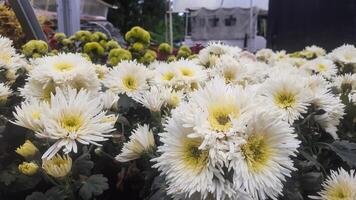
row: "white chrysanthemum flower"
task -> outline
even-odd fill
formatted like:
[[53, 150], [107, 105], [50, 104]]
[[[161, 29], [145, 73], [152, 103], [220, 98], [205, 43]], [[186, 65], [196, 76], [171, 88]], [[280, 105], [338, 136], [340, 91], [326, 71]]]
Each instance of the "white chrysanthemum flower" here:
[[109, 90], [104, 91], [106, 92], [101, 92], [100, 94], [101, 100], [103, 104], [103, 108], [108, 110], [112, 108], [117, 109], [117, 103], [119, 99], [119, 96], [111, 91]]
[[123, 148], [120, 154], [116, 156], [116, 160], [120, 162], [126, 162], [140, 158], [144, 153], [148, 154], [153, 152], [155, 148], [155, 143], [153, 134], [151, 130], [149, 130], [149, 126], [146, 124], [142, 126], [138, 125], [137, 129], [135, 129], [130, 137], [130, 141], [124, 144]]
[[262, 112], [258, 112], [253, 115], [252, 119], [248, 122], [247, 127], [243, 137], [244, 142], [238, 146], [238, 153], [234, 154], [235, 158], [232, 159], [231, 166], [234, 170], [234, 182], [236, 186], [242, 186], [240, 187], [253, 197], [251, 198], [263, 200], [269, 198], [276, 199], [282, 194], [283, 184], [286, 176], [290, 177], [291, 171], [295, 170], [291, 156], [295, 156], [300, 143], [296, 138], [296, 134], [293, 134], [293, 130], [288, 123], [279, 119], [275, 116]]
[[241, 51], [241, 49], [234, 49], [227, 45], [225, 45], [221, 42], [209, 42], [207, 47], [203, 49], [199, 52], [198, 59], [199, 57], [199, 63], [206, 67], [212, 67], [216, 65], [219, 61], [220, 57], [221, 56], [225, 54], [233, 54], [234, 51], [235, 52], [239, 52], [239, 50]]
[[12, 92], [9, 86], [5, 85], [4, 83], [0, 83], [0, 103], [6, 103], [6, 102], [10, 95], [11, 97], [12, 93]]
[[33, 98], [38, 100], [40, 101], [44, 101], [49, 102], [51, 97], [51, 93], [55, 93], [55, 91], [56, 85], [53, 83], [43, 84], [35, 79], [29, 78], [26, 83], [24, 87], [25, 88], [19, 88], [20, 94], [27, 100], [33, 99]]
[[337, 76], [333, 81], [333, 86], [335, 86], [337, 88], [339, 92], [343, 92], [352, 90], [356, 90], [356, 74], [352, 74], [348, 73], [349, 74], [345, 74]]
[[232, 139], [237, 137], [237, 132], [241, 132], [245, 127], [245, 122], [249, 117], [249, 110], [252, 108], [251, 103], [252, 94], [249, 94], [239, 86], [227, 85], [223, 79], [217, 78], [207, 83], [205, 87], [190, 94], [188, 102], [180, 104], [172, 113], [172, 117], [181, 119], [184, 123], [184, 127], [191, 127], [195, 130], [189, 134], [189, 137], [194, 138], [204, 138], [200, 148], [210, 148], [212, 159], [212, 164], [222, 166], [225, 161], [226, 163], [226, 157], [230, 151], [235, 151], [231, 147], [237, 141]]
[[37, 134], [37, 136], [41, 137], [41, 135], [46, 134], [43, 132], [44, 128], [43, 121], [40, 119], [43, 117], [44, 113], [45, 107], [48, 106], [46, 103], [38, 101], [39, 100], [33, 99], [31, 100], [22, 102], [20, 106], [16, 106], [15, 108], [15, 112], [13, 112], [13, 114], [16, 119], [13, 123], [19, 126], [21, 126], [31, 130], [35, 132], [36, 133], [40, 133], [42, 134]]
[[285, 50], [281, 50], [283, 51], [279, 51], [275, 52], [271, 60], [273, 64], [274, 63], [280, 61], [289, 57]]
[[315, 109], [324, 111], [324, 113], [319, 115], [314, 115], [314, 119], [321, 125], [321, 127], [335, 139], [338, 139], [337, 133], [337, 127], [344, 114], [344, 105], [341, 101], [340, 98], [331, 93], [331, 88], [327, 81], [320, 75], [315, 75], [308, 78], [307, 83], [308, 87], [311, 92], [312, 100], [311, 98], [311, 103]]
[[356, 177], [355, 170], [350, 170], [350, 172], [345, 171], [343, 168], [340, 168], [336, 171], [331, 171], [331, 173], [323, 183], [322, 185], [323, 187], [322, 191], [317, 193], [320, 196], [310, 196], [311, 199], [330, 200], [352, 200], [356, 199]]
[[220, 57], [220, 60], [216, 67], [211, 70], [211, 77], [215, 77], [217, 74], [225, 79], [226, 82], [236, 84], [243, 81], [243, 80], [247, 75], [247, 69], [240, 64], [237, 60], [237, 59], [233, 57], [230, 55], [224, 55]]
[[168, 94], [166, 96], [165, 102], [168, 107], [171, 108], [175, 108], [180, 105], [181, 101], [182, 102], [184, 98], [183, 92], [181, 91], [175, 91], [171, 89], [172, 90], [168, 90]]
[[108, 72], [109, 72], [109, 68], [105, 65], [96, 64], [94, 65], [95, 71], [99, 80], [103, 80]]
[[2, 68], [8, 70], [10, 70], [16, 72], [16, 70], [22, 67], [23, 65], [24, 67], [26, 63], [21, 55], [17, 54], [15, 48], [11, 45], [13, 45], [13, 42], [9, 39], [0, 35], [0, 69]]
[[258, 51], [257, 50], [256, 57], [259, 61], [261, 61], [267, 63], [269, 63], [273, 57], [274, 56], [274, 52], [270, 49], [262, 49]]
[[188, 134], [192, 132], [192, 128], [185, 128], [183, 124], [171, 118], [168, 122], [165, 128], [165, 132], [160, 134], [161, 138], [160, 139], [163, 145], [158, 147], [158, 152], [162, 154], [158, 157], [153, 159], [154, 162], [158, 162], [152, 166], [156, 168], [164, 174], [169, 187], [167, 191], [169, 195], [182, 195], [182, 198], [188, 198], [194, 194], [199, 193], [203, 198], [214, 191], [216, 186], [213, 180], [216, 171], [209, 162], [209, 151], [200, 149], [199, 147], [203, 141], [199, 138], [195, 139], [188, 138]]
[[356, 64], [356, 50], [355, 46], [346, 44], [335, 49], [330, 53], [330, 57], [335, 61], [344, 64]]
[[327, 53], [326, 52], [325, 49], [322, 48], [315, 45], [310, 46], [305, 47], [305, 49], [303, 50], [305, 53], [315, 55], [316, 57], [323, 56]]
[[93, 64], [79, 54], [68, 53], [66, 54], [60, 54], [56, 56], [43, 57], [36, 59], [33, 63], [33, 70], [30, 71], [30, 80], [32, 79], [37, 81], [44, 87], [49, 84], [53, 83], [59, 87], [65, 87], [69, 86], [73, 88], [80, 89], [85, 89], [89, 91], [98, 91], [100, 86], [99, 80], [95, 72], [95, 68]]
[[172, 66], [168, 63], [162, 62], [156, 62], [150, 66], [154, 67], [154, 77], [153, 82], [157, 85], [164, 86], [175, 87], [177, 86], [177, 82], [179, 79], [179, 71], [175, 68], [177, 67]]
[[260, 95], [261, 93], [260, 103], [266, 106], [273, 111], [277, 112], [282, 119], [288, 121], [290, 124], [302, 116], [302, 114], [307, 112], [307, 108], [310, 104], [310, 94], [307, 88], [307, 83], [306, 79], [301, 76], [290, 75], [286, 73], [282, 73], [277, 76], [273, 76], [266, 80], [263, 87], [261, 87]]
[[164, 104], [165, 102], [169, 91], [165, 88], [161, 88], [156, 86], [152, 86], [149, 90], [141, 91], [137, 93], [132, 96], [133, 99], [141, 104], [152, 112], [159, 112]]
[[207, 74], [201, 66], [197, 64], [193, 61], [182, 59], [180, 59], [180, 60], [172, 62], [169, 64], [173, 67], [178, 71], [178, 83], [181, 87], [188, 88], [192, 90], [197, 89], [199, 88], [201, 83], [205, 81], [207, 77]]
[[137, 92], [142, 91], [148, 88], [148, 81], [151, 77], [151, 73], [144, 65], [140, 64], [135, 61], [123, 61], [113, 68], [109, 72], [106, 77], [103, 81], [104, 86], [105, 86], [115, 93], [124, 94], [128, 94], [126, 95], [131, 96]]
[[100, 97], [94, 97], [85, 90], [81, 90], [78, 92], [74, 89], [69, 88], [63, 91], [57, 87], [55, 95], [51, 94], [51, 101], [49, 106], [45, 108], [41, 115], [40, 119], [44, 127], [43, 133], [37, 131], [37, 134], [43, 137], [57, 141], [41, 156], [48, 159], [54, 156], [60, 149], [64, 148], [63, 152], [68, 153], [72, 151], [77, 152], [77, 142], [84, 144], [92, 144], [100, 146], [97, 142], [105, 141], [108, 137], [112, 137], [106, 133], [108, 133], [114, 130], [113, 123], [107, 121], [107, 116], [103, 110], [103, 106]]
[[337, 71], [337, 68], [333, 62], [333, 61], [330, 60], [322, 57], [319, 57], [319, 58], [312, 60], [304, 64], [304, 65], [300, 67], [305, 70], [311, 74], [316, 73], [314, 74], [319, 74], [329, 79], [336, 75]]

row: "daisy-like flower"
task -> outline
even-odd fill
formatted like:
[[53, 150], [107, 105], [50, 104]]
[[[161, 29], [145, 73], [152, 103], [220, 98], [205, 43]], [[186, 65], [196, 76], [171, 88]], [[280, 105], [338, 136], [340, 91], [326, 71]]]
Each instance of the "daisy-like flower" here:
[[95, 68], [93, 64], [79, 54], [68, 53], [66, 54], [60, 54], [56, 56], [43, 57], [35, 60], [33, 63], [33, 70], [30, 71], [30, 79], [36, 80], [43, 88], [52, 83], [57, 86], [61, 87], [65, 87], [69, 86], [73, 88], [80, 89], [85, 89], [91, 91], [98, 91], [100, 85], [98, 77], [95, 72]]
[[168, 63], [162, 62], [156, 62], [150, 66], [153, 67], [154, 73], [154, 77], [153, 81], [156, 85], [172, 87], [176, 87], [179, 76], [179, 72], [176, 68], [172, 66]]
[[147, 124], [141, 126], [140, 125], [135, 129], [130, 137], [130, 141], [124, 144], [124, 146], [120, 154], [116, 156], [116, 160], [120, 162], [126, 162], [140, 158], [143, 154], [149, 154], [153, 152], [156, 146], [155, 144], [154, 137], [152, 132]]
[[50, 101], [51, 93], [55, 93], [55, 91], [56, 85], [52, 82], [50, 82], [46, 84], [41, 83], [41, 82], [36, 80], [32, 78], [29, 78], [23, 88], [19, 88], [20, 93], [26, 100], [30, 100], [35, 99], [39, 101], [49, 102]]
[[103, 80], [108, 72], [109, 72], [109, 68], [105, 65], [95, 64], [94, 66], [95, 70], [95, 74], [96, 73], [99, 80]]
[[288, 56], [286, 52], [287, 51], [281, 50], [283, 51], [279, 51], [275, 52], [275, 53], [272, 58], [271, 60], [273, 64], [275, 62], [282, 61], [284, 59], [288, 58]]
[[55, 155], [55, 156], [50, 159], [43, 159], [42, 162], [42, 167], [45, 171], [45, 172], [53, 177], [57, 178], [61, 178], [66, 176], [71, 170], [72, 166], [72, 159], [67, 155], [62, 156], [58, 154]]
[[17, 54], [15, 48], [11, 45], [13, 45], [13, 42], [9, 39], [0, 35], [0, 68], [7, 70], [10, 70], [16, 72], [16, 70], [25, 65], [26, 63], [21, 55]]
[[40, 133], [42, 134], [36, 136], [40, 136], [46, 133], [43, 133], [44, 129], [43, 121], [41, 119], [43, 116], [45, 111], [44, 111], [46, 106], [48, 106], [46, 103], [38, 101], [39, 100], [33, 99], [31, 100], [22, 102], [20, 106], [16, 106], [15, 108], [15, 112], [13, 112], [13, 114], [16, 120], [13, 123], [17, 125], [31, 130], [35, 132], [36, 133]]
[[333, 61], [330, 60], [322, 57], [319, 57], [319, 58], [312, 60], [304, 64], [304, 65], [300, 67], [305, 70], [311, 74], [315, 73], [316, 74], [320, 74], [326, 78], [330, 79], [331, 78], [336, 75], [337, 71], [337, 68], [333, 62]]
[[315, 57], [324, 56], [326, 53], [325, 49], [322, 48], [315, 45], [310, 46], [305, 47], [305, 49], [301, 52], [303, 56], [304, 55], [306, 56], [304, 57], [310, 58]]
[[132, 96], [133, 99], [141, 104], [152, 112], [159, 112], [164, 104], [166, 100], [168, 93], [169, 92], [168, 89], [155, 86], [152, 86], [149, 90], [141, 91], [137, 93]]
[[277, 112], [282, 119], [287, 121], [291, 124], [296, 120], [302, 116], [302, 114], [307, 112], [307, 108], [310, 104], [310, 96], [309, 91], [307, 88], [307, 81], [301, 76], [291, 75], [286, 73], [282, 73], [277, 76], [273, 76], [266, 80], [263, 87], [261, 87], [260, 95], [261, 93], [260, 103], [265, 105], [273, 111]]
[[356, 199], [356, 177], [355, 170], [350, 170], [350, 172], [348, 172], [342, 168], [340, 168], [336, 171], [331, 171], [330, 177], [329, 175], [322, 185], [323, 187], [322, 191], [317, 193], [320, 196], [311, 196], [309, 197], [313, 199], [328, 200], [352, 200]]
[[232, 159], [231, 166], [234, 170], [234, 181], [235, 185], [239, 186], [249, 194], [251, 195], [252, 199], [259, 199], [261, 200], [270, 198], [275, 199], [282, 194], [283, 184], [286, 176], [290, 176], [292, 170], [295, 170], [291, 156], [296, 156], [297, 149], [299, 146], [300, 141], [297, 140], [293, 130], [288, 123], [279, 119], [271, 114], [259, 112], [254, 114], [250, 121], [247, 124], [247, 128], [243, 135], [244, 142], [238, 146], [238, 153], [235, 154], [236, 157]]
[[178, 72], [178, 84], [182, 87], [192, 90], [198, 89], [201, 83], [206, 80], [207, 76], [206, 72], [204, 70], [201, 66], [190, 60], [180, 59], [181, 60], [171, 62], [170, 65], [175, 68]]
[[333, 81], [332, 85], [336, 87], [337, 88], [339, 92], [343, 93], [345, 92], [349, 92], [353, 90], [356, 90], [356, 74], [352, 74], [348, 73], [349, 74], [345, 74], [337, 76]]
[[64, 153], [68, 153], [72, 151], [77, 152], [77, 142], [84, 144], [92, 144], [100, 146], [99, 142], [107, 140], [107, 137], [112, 136], [107, 134], [114, 130], [113, 123], [106, 121], [106, 117], [100, 97], [93, 97], [90, 93], [85, 90], [80, 90], [78, 93], [77, 90], [68, 88], [69, 89], [63, 90], [56, 88], [56, 95], [51, 94], [51, 100], [50, 105], [45, 108], [40, 119], [44, 127], [44, 132], [37, 132], [38, 136], [57, 141], [43, 154], [42, 158], [46, 158], [48, 159], [54, 156], [57, 152], [63, 148]]
[[180, 91], [169, 90], [167, 95], [166, 96], [165, 102], [168, 107], [171, 108], [176, 108], [183, 100], [184, 96], [182, 92]]
[[135, 61], [123, 61], [109, 71], [106, 77], [103, 81], [104, 86], [108, 88], [115, 93], [128, 94], [126, 95], [131, 96], [137, 92], [142, 91], [148, 88], [148, 82], [151, 77], [151, 73], [144, 65], [140, 64]]
[[185, 198], [188, 198], [196, 193], [200, 194], [202, 197], [206, 197], [208, 193], [214, 191], [215, 184], [213, 180], [214, 174], [214, 170], [209, 161], [209, 151], [200, 149], [199, 147], [202, 143], [202, 139], [192, 139], [186, 136], [193, 131], [191, 128], [186, 128], [179, 122], [171, 118], [165, 127], [165, 132], [160, 134], [163, 145], [158, 147], [158, 151], [162, 154], [158, 157], [153, 159], [154, 162], [158, 162], [152, 167], [158, 168], [159, 171], [166, 176], [166, 180], [169, 186], [167, 192], [171, 195], [181, 195]]
[[104, 109], [106, 109], [108, 110], [112, 108], [115, 109], [117, 109], [117, 103], [119, 99], [119, 96], [111, 91], [109, 90], [104, 91], [106, 92], [100, 92], [101, 101], [102, 101]]
[[222, 55], [219, 64], [216, 65], [218, 66], [212, 69], [211, 75], [213, 78], [217, 74], [224, 78], [227, 84], [228, 83], [233, 83], [235, 84], [241, 82], [246, 75], [247, 71], [248, 70], [237, 61], [238, 60], [230, 55]]
[[271, 59], [274, 55], [274, 52], [270, 49], [263, 49], [259, 50], [256, 54], [256, 56], [257, 60], [267, 63], [269, 63]]
[[[209, 42], [207, 47], [203, 49], [199, 52], [198, 59], [199, 57], [199, 63], [208, 68], [215, 66], [219, 61], [220, 57], [221, 56], [225, 54], [232, 54], [232, 50], [230, 46], [226, 45], [225, 45], [221, 42]], [[234, 52], [238, 52], [242, 50], [240, 49], [239, 51], [235, 49], [234, 48]]]
[[12, 93], [12, 92], [9, 86], [5, 85], [4, 83], [0, 83], [0, 103], [6, 103], [6, 102], [10, 95], [11, 97]]
[[335, 61], [344, 64], [356, 64], [356, 50], [355, 46], [346, 44], [335, 49], [330, 53], [331, 58]]

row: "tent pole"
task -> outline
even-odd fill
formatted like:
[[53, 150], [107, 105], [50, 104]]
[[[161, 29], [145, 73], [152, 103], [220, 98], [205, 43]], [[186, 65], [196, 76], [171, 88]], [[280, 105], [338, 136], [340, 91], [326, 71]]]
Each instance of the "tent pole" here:
[[253, 46], [254, 43], [253, 38], [254, 38], [253, 25], [253, 0], [250, 0], [250, 14], [249, 19], [250, 17], [249, 23], [250, 21], [249, 27], [250, 29], [249, 42], [250, 40], [249, 44], [249, 48], [248, 48], [250, 52], [251, 50], [251, 53], [254, 49], [253, 48], [254, 44]]
[[173, 48], [173, 27], [172, 20], [173, 22], [172, 17], [172, 2], [173, 1], [169, 0], [169, 30], [170, 40], [170, 44]]

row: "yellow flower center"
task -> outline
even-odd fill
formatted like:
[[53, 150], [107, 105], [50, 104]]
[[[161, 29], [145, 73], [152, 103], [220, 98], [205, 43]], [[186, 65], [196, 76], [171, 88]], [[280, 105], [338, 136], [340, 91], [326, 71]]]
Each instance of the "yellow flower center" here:
[[7, 54], [3, 54], [5, 53], [1, 54], [0, 55], [0, 61], [6, 64], [7, 65], [11, 63], [11, 57], [12, 59], [11, 55]]
[[318, 64], [318, 71], [321, 72], [326, 72], [327, 71], [327, 67], [323, 64]]
[[241, 147], [242, 154], [245, 156], [245, 160], [247, 163], [248, 167], [251, 171], [256, 172], [260, 171], [266, 164], [269, 160], [270, 156], [271, 158], [272, 151], [266, 142], [264, 137], [261, 135], [252, 135], [247, 139], [247, 143], [243, 144]]
[[198, 173], [206, 167], [208, 162], [208, 150], [203, 150], [199, 149], [199, 145], [200, 146], [202, 141], [199, 139], [188, 139], [188, 138], [183, 141], [183, 160], [186, 165], [186, 167], [191, 169]]
[[132, 91], [137, 89], [137, 83], [138, 85], [136, 78], [130, 75], [129, 75], [125, 77], [124, 77], [122, 81], [124, 86], [128, 89], [126, 90]]
[[181, 70], [180, 71], [183, 76], [191, 77], [194, 76], [194, 71], [191, 69], [187, 67], [183, 67], [179, 69]]
[[228, 71], [224, 71], [224, 77], [226, 82], [233, 82], [231, 81], [235, 80], [235, 73], [231, 70], [226, 70]]
[[327, 193], [327, 199], [330, 200], [347, 200], [351, 199], [352, 195], [352, 193], [351, 188], [347, 185], [349, 184], [338, 184], [340, 185], [332, 186], [330, 189]]
[[276, 105], [284, 109], [288, 108], [293, 107], [296, 101], [296, 96], [292, 92], [288, 92], [285, 91], [277, 93], [275, 96], [274, 95]]
[[36, 111], [32, 112], [32, 118], [35, 120], [39, 120], [40, 118], [40, 112]]
[[169, 72], [165, 73], [162, 77], [162, 80], [170, 81], [171, 80], [175, 77], [175, 73], [173, 72]]
[[69, 132], [73, 132], [77, 131], [81, 128], [83, 123], [83, 119], [80, 116], [76, 115], [68, 115], [70, 116], [65, 116], [61, 118], [60, 123], [61, 127], [68, 131]]
[[230, 104], [224, 104], [220, 105], [215, 105], [209, 106], [208, 110], [209, 114], [208, 121], [209, 121], [211, 126], [214, 130], [223, 132], [226, 131], [232, 127], [231, 117], [232, 118], [238, 118], [240, 114], [240, 112], [239, 108], [234, 105]]
[[54, 64], [54, 68], [59, 71], [63, 72], [72, 70], [74, 67], [75, 66], [71, 63], [65, 62], [61, 62]]

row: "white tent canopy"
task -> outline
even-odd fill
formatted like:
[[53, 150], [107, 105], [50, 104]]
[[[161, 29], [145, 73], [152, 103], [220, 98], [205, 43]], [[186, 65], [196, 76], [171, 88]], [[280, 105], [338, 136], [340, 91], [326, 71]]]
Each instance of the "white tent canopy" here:
[[[205, 8], [209, 9], [226, 8], [231, 8], [235, 7], [248, 8], [250, 7], [250, 0], [173, 0], [173, 12], [184, 12], [188, 9], [199, 9], [204, 7]], [[269, 0], [251, 0], [254, 7], [256, 7], [263, 10], [268, 10], [268, 6]]]

